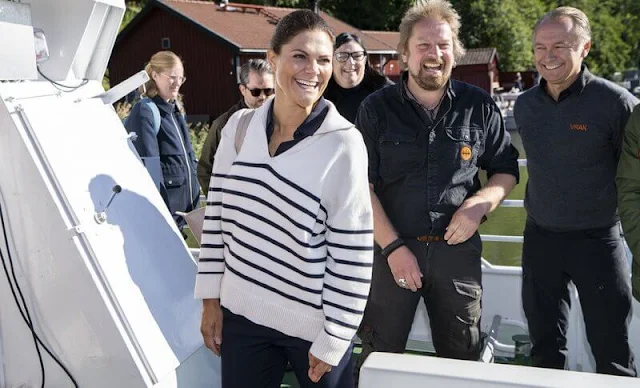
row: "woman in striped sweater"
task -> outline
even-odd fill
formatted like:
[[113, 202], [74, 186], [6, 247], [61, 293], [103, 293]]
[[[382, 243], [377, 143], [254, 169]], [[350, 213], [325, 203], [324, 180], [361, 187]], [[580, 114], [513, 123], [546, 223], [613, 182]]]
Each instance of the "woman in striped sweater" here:
[[[195, 293], [203, 302], [202, 333], [206, 345], [222, 358], [222, 387], [279, 387], [287, 362], [291, 364], [302, 387], [353, 387], [350, 359], [352, 341], [362, 316], [370, 288], [373, 247], [373, 221], [367, 177], [367, 154], [361, 135], [322, 95], [332, 74], [333, 36], [325, 21], [312, 11], [300, 10], [287, 15], [277, 25], [267, 57], [274, 70], [276, 82], [275, 97], [254, 111], [242, 110], [233, 115], [223, 130], [221, 143], [216, 154], [208, 196]], [[244, 141], [240, 142], [236, 133], [239, 127], [247, 129]]]

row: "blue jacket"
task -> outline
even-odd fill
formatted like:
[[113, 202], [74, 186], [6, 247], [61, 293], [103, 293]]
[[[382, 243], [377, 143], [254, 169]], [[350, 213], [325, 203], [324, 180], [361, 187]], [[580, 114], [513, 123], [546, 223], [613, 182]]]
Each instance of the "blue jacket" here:
[[188, 127], [184, 118], [177, 108], [175, 104], [164, 101], [158, 95], [151, 99], [158, 108], [160, 115], [160, 125], [157, 134], [154, 125], [154, 113], [148, 104], [139, 102], [134, 105], [126, 121], [125, 126], [128, 132], [136, 132], [137, 138], [133, 143], [142, 160], [153, 179], [173, 217], [180, 228], [186, 224], [182, 217], [175, 215], [175, 211], [188, 212], [197, 207], [200, 191], [196, 173], [196, 159], [190, 139]]

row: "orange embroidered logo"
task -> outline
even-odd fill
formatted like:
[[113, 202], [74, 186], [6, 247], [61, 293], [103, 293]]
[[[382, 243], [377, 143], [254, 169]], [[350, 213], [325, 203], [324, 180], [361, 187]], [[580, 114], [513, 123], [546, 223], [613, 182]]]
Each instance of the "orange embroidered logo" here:
[[472, 151], [470, 147], [468, 146], [463, 146], [460, 152], [460, 153], [462, 160], [467, 161], [471, 159], [472, 155]]
[[570, 124], [570, 130], [579, 131], [587, 131], [587, 125], [585, 124]]

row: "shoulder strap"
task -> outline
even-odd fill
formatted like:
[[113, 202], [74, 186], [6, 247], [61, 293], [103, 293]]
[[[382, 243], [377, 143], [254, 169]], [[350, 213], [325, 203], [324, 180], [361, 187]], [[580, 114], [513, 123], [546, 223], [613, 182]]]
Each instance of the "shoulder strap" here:
[[236, 153], [240, 153], [239, 152], [241, 148], [250, 122], [252, 118], [255, 111], [252, 109], [248, 109], [244, 112], [243, 112], [239, 120], [235, 136], [235, 145]]
[[157, 106], [151, 99], [147, 98], [144, 98], [140, 100], [140, 102], [148, 106], [152, 113], [154, 129], [156, 136], [158, 135], [160, 129], [160, 125], [161, 119], [159, 110]]

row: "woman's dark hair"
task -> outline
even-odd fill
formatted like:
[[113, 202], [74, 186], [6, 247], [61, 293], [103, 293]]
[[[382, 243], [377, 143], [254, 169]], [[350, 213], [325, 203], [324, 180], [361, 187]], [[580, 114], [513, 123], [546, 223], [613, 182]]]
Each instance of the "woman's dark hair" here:
[[270, 49], [277, 54], [279, 54], [283, 45], [287, 43], [300, 32], [307, 31], [319, 30], [327, 33], [332, 41], [334, 37], [333, 33], [324, 19], [317, 14], [310, 10], [305, 9], [292, 12], [279, 21], [270, 42]]
[[[334, 50], [336, 50], [343, 45], [350, 42], [355, 42], [361, 46], [367, 55], [365, 62], [364, 76], [362, 81], [362, 85], [373, 90], [376, 90], [388, 84], [388, 81], [386, 77], [378, 72], [371, 66], [366, 48], [363, 44], [359, 36], [347, 32], [343, 32], [336, 37], [334, 45]], [[339, 85], [333, 85], [336, 81], [332, 78], [327, 89], [330, 89]]]

